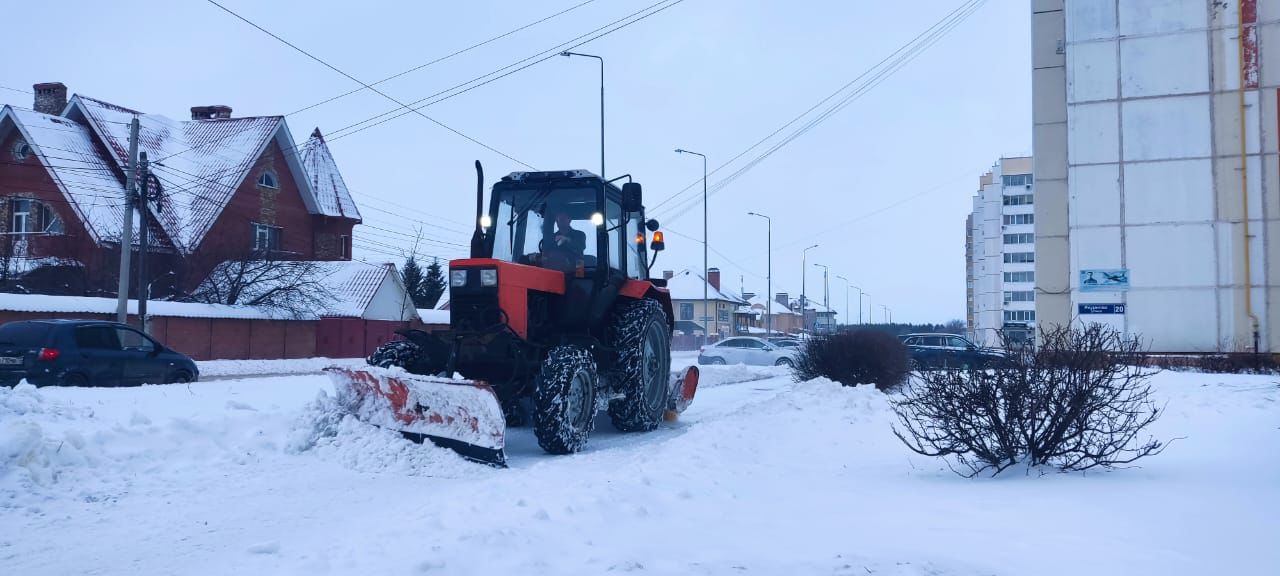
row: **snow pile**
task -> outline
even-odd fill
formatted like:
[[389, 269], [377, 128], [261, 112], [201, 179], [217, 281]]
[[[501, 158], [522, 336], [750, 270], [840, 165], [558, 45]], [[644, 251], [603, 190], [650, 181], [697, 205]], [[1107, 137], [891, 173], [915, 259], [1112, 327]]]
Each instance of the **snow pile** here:
[[0, 509], [12, 507], [12, 495], [50, 486], [58, 481], [65, 471], [97, 465], [99, 457], [81, 434], [73, 429], [60, 432], [48, 430], [40, 423], [76, 417], [92, 418], [92, 413], [77, 414], [69, 407], [47, 401], [34, 387], [24, 382], [13, 388], [0, 387]]
[[411, 476], [462, 477], [473, 475], [485, 467], [468, 462], [451, 451], [426, 443], [418, 445], [404, 439], [398, 432], [381, 428], [362, 422], [350, 414], [334, 396], [322, 391], [303, 411], [291, 433], [287, 448], [289, 452], [300, 455], [313, 454], [322, 460], [338, 463], [351, 470], [370, 473], [391, 473]]
[[700, 366], [699, 389], [750, 382], [774, 378], [790, 377], [790, 368], [775, 366], [751, 366], [738, 364], [734, 365]]

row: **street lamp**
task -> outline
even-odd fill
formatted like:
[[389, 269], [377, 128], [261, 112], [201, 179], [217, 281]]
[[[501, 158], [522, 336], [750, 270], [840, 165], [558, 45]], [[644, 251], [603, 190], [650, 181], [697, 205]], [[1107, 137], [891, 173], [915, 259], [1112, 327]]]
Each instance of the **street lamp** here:
[[[815, 267], [821, 267], [824, 271], [824, 313], [830, 311], [829, 300], [828, 280], [829, 268], [827, 265], [819, 264], [815, 263]], [[815, 327], [816, 329], [817, 315], [815, 315]]]
[[815, 244], [806, 248], [802, 252], [802, 282], [801, 305], [802, 328], [807, 324], [806, 312], [807, 304], [807, 252], [812, 249], [817, 248], [819, 244]]
[[772, 318], [771, 305], [773, 300], [773, 296], [771, 284], [771, 240], [772, 236], [771, 231], [771, 217], [754, 212], [748, 212], [748, 215], [756, 216], [766, 219], [767, 223], [768, 238], [767, 243], [767, 282], [766, 305], [766, 336], [772, 336]]
[[601, 56], [565, 51], [560, 53], [560, 56], [566, 57], [577, 56], [597, 59], [600, 63], [600, 119], [601, 127], [600, 131], [601, 145], [601, 171], [600, 175], [601, 179], [607, 181], [605, 174], [605, 107], [604, 84], [604, 60]]
[[[677, 148], [675, 152], [681, 154], [689, 154], [701, 156], [703, 164], [703, 176], [702, 180], [703, 184], [704, 230], [703, 240], [704, 248], [704, 271], [703, 275], [704, 291], [704, 313], [709, 309], [709, 305], [707, 283], [709, 282], [708, 275], [709, 268], [708, 263], [708, 242], [707, 238], [708, 218], [707, 195], [707, 159], [705, 155], [697, 152]], [[718, 316], [715, 316], [715, 320], [718, 333]]]
[[845, 281], [846, 285], [846, 304], [845, 308], [846, 316], [846, 324], [850, 323], [852, 319], [849, 312], [849, 289], [851, 285], [849, 279], [845, 277], [840, 275], [836, 275], [837, 279]]
[[864, 293], [861, 288], [856, 286], [851, 286], [855, 289], [859, 291], [859, 325], [863, 324], [862, 307], [862, 302]]
[[888, 324], [892, 324], [892, 316], [891, 309], [885, 305], [881, 305], [881, 308], [884, 310], [886, 319]]

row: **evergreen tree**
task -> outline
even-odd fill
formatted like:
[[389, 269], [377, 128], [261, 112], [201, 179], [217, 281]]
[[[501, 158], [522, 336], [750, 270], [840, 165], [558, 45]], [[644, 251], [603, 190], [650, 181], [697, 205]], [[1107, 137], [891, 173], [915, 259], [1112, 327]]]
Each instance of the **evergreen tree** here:
[[433, 306], [427, 304], [424, 295], [424, 279], [421, 267], [418, 265], [414, 256], [409, 256], [405, 263], [402, 273], [402, 278], [407, 292], [410, 298], [413, 302], [415, 308], [429, 308]]
[[433, 259], [432, 263], [427, 267], [425, 278], [422, 281], [422, 298], [426, 308], [435, 308], [438, 304], [440, 299], [443, 295], [446, 287], [446, 280], [441, 266], [438, 259]]

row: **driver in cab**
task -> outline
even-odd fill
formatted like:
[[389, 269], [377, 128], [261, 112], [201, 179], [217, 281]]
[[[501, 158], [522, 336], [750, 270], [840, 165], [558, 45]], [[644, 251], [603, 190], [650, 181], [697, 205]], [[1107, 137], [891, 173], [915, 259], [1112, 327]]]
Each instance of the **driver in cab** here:
[[572, 271], [583, 258], [586, 246], [586, 234], [572, 227], [570, 215], [562, 210], [555, 212], [554, 223], [554, 229], [550, 238], [545, 238], [542, 247], [542, 256], [541, 260], [544, 267], [568, 271]]

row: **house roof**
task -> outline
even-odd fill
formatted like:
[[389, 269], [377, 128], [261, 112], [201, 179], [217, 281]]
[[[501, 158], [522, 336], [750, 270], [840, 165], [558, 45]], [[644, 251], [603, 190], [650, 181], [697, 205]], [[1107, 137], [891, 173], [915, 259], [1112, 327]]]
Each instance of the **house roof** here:
[[317, 127], [302, 148], [300, 155], [303, 168], [309, 178], [309, 185], [316, 200], [318, 213], [328, 216], [350, 218], [360, 222], [361, 217], [355, 203], [351, 197], [335, 161], [319, 129]]
[[123, 218], [123, 206], [124, 188], [114, 171], [113, 165], [103, 158], [95, 144], [93, 135], [87, 127], [64, 118], [6, 105], [0, 111], [0, 129], [11, 121], [35, 154], [39, 157], [66, 199], [70, 207], [79, 217], [96, 241], [118, 241]]
[[[762, 314], [769, 310], [768, 299], [765, 295], [758, 294], [747, 300], [749, 306], [755, 310]], [[782, 303], [775, 300], [771, 308], [774, 315], [800, 315], [782, 304]]]
[[739, 304], [745, 302], [740, 298], [717, 289], [704, 280], [702, 276], [689, 270], [683, 270], [667, 280], [667, 287], [673, 300], [703, 300], [704, 285], [706, 289], [706, 298]]
[[[358, 261], [298, 261], [294, 262], [279, 262], [279, 266], [306, 266], [312, 269], [308, 271], [300, 271], [296, 274], [276, 274], [274, 280], [257, 282], [245, 287], [241, 297], [246, 301], [303, 277], [314, 278], [323, 292], [320, 299], [327, 301], [327, 305], [313, 311], [317, 317], [362, 317], [373, 302], [376, 295], [385, 282], [397, 284], [398, 292], [403, 292], [394, 263], [377, 264]], [[223, 271], [225, 266], [234, 265], [228, 261], [218, 265], [202, 283], [202, 287], [218, 278], [224, 278], [230, 275]]]

